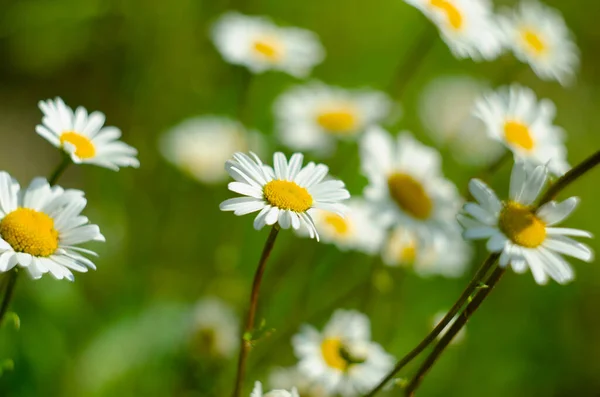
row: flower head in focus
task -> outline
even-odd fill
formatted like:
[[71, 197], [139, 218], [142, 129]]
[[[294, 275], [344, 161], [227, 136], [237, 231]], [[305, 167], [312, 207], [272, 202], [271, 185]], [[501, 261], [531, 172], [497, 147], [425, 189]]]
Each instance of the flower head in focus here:
[[470, 192], [477, 202], [470, 202], [464, 205], [463, 214], [459, 214], [459, 221], [464, 227], [464, 238], [469, 239], [487, 239], [487, 249], [491, 252], [500, 253], [500, 266], [511, 266], [516, 272], [521, 273], [530, 269], [536, 282], [542, 286], [551, 278], [563, 285], [574, 278], [573, 270], [561, 255], [568, 255], [584, 261], [592, 261], [593, 255], [591, 248], [569, 237], [592, 237], [589, 232], [571, 228], [554, 227], [569, 216], [579, 203], [579, 199], [573, 196], [561, 202], [551, 201], [538, 208], [535, 203], [547, 180], [547, 170], [545, 166], [530, 167], [528, 164], [516, 163], [511, 174], [509, 199], [501, 202], [494, 192], [480, 180], [472, 179], [469, 185]]
[[502, 87], [496, 91], [486, 94], [477, 100], [474, 106], [474, 115], [485, 123], [487, 133], [493, 139], [503, 143], [509, 149], [513, 152], [516, 161], [521, 160], [529, 161], [536, 165], [548, 164], [549, 169], [555, 174], [560, 175], [566, 172], [570, 167], [566, 160], [566, 149], [564, 143], [564, 131], [552, 123], [556, 112], [554, 104], [549, 100], [545, 99], [538, 101], [534, 92], [530, 89], [515, 84], [508, 87]]
[[380, 345], [371, 341], [370, 326], [370, 321], [364, 314], [350, 310], [337, 310], [321, 332], [310, 326], [304, 325], [300, 332], [293, 337], [292, 341], [295, 353], [299, 360], [298, 367], [299, 371], [316, 383], [324, 387], [328, 393], [351, 397], [366, 393], [381, 381], [392, 367], [395, 359], [384, 351]]
[[300, 397], [328, 397], [330, 394], [326, 391], [324, 387], [312, 381], [295, 366], [288, 368], [277, 368], [272, 371], [269, 377], [269, 382], [270, 386], [276, 389], [291, 389], [295, 387]]
[[65, 151], [76, 164], [87, 163], [117, 171], [122, 167], [140, 167], [136, 149], [118, 140], [121, 136], [121, 131], [115, 127], [104, 127], [105, 115], [96, 111], [88, 114], [85, 108], [80, 106], [74, 111], [64, 103], [60, 97], [54, 100], [40, 101], [39, 106], [44, 115], [41, 125], [36, 126], [36, 132], [56, 147]]
[[381, 121], [389, 114], [391, 107], [391, 100], [382, 92], [366, 90], [349, 90], [316, 82], [305, 85], [295, 87], [281, 95], [274, 106], [277, 123], [277, 130], [283, 143], [295, 150], [309, 150], [321, 154], [329, 154], [335, 147], [336, 139], [354, 139], [368, 127]]
[[215, 298], [204, 298], [197, 303], [194, 311], [191, 326], [195, 352], [201, 355], [229, 358], [234, 354], [239, 346], [239, 332], [238, 319], [232, 308], [219, 299]]
[[579, 66], [579, 51], [568, 28], [559, 12], [534, 0], [523, 0], [518, 9], [501, 18], [500, 24], [505, 33], [507, 45], [519, 60], [529, 64], [533, 70], [542, 80], [555, 80], [564, 86], [572, 81]]
[[269, 18], [248, 16], [233, 12], [228, 12], [219, 18], [212, 28], [212, 35], [215, 45], [225, 60], [230, 63], [247, 67], [252, 73], [260, 73], [270, 70], [279, 70], [297, 77], [304, 77], [311, 73], [312, 68], [324, 59], [325, 52], [316, 34], [304, 29], [276, 26]]
[[300, 397], [295, 387], [294, 387], [289, 391], [280, 389], [271, 391], [267, 393], [263, 393], [262, 386], [261, 382], [256, 381], [253, 390], [250, 395], [250, 397]]
[[351, 197], [342, 181], [327, 179], [328, 167], [322, 164], [309, 163], [303, 167], [303, 154], [295, 153], [288, 162], [284, 154], [277, 151], [274, 155], [274, 168], [264, 165], [254, 153], [249, 156], [242, 153], [235, 153], [232, 160], [228, 160], [225, 166], [227, 171], [235, 181], [228, 184], [229, 190], [245, 196], [226, 200], [219, 205], [222, 211], [233, 211], [235, 215], [243, 215], [260, 211], [254, 221], [254, 228], [259, 230], [266, 225], [278, 224], [283, 229], [291, 228], [298, 230], [303, 224], [308, 230], [311, 238], [319, 238], [314, 222], [309, 212], [312, 209], [319, 209], [343, 215], [346, 207], [340, 202]]
[[71, 271], [87, 272], [88, 268], [95, 269], [95, 265], [80, 253], [96, 256], [95, 252], [76, 246], [89, 241], [106, 241], [97, 226], [89, 223], [87, 217], [81, 215], [81, 211], [85, 208], [87, 202], [82, 191], [76, 190], [65, 190], [58, 186], [50, 186], [45, 178], [35, 178], [26, 190], [21, 191], [19, 184], [6, 172], [0, 172], [0, 272], [8, 271], [17, 265], [27, 270], [33, 279], [39, 279], [44, 273], [49, 273], [57, 279], [66, 279], [73, 281], [74, 277]]

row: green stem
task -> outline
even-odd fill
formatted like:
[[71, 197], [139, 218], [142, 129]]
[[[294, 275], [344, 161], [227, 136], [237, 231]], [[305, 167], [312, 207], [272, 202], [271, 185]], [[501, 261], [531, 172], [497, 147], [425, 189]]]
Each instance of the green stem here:
[[63, 154], [63, 158], [62, 160], [53, 172], [49, 178], [48, 181], [51, 186], [56, 184], [58, 180], [71, 163], [71, 159], [70, 158], [67, 154]]
[[0, 307], [0, 327], [2, 324], [5, 316], [8, 310], [8, 308], [12, 299], [13, 293], [18, 276], [18, 272], [17, 269], [13, 269], [7, 274], [8, 280], [4, 291], [4, 295]]

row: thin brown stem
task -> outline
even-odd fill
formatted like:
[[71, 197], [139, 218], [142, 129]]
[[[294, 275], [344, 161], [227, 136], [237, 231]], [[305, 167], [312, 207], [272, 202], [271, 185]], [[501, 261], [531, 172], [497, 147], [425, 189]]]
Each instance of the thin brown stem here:
[[250, 297], [250, 303], [245, 325], [241, 339], [238, 361], [237, 372], [233, 397], [240, 397], [245, 373], [246, 362], [249, 352], [252, 347], [254, 326], [260, 288], [267, 261], [271, 253], [277, 236], [279, 231], [279, 227], [276, 223], [272, 228], [266, 242], [254, 277], [252, 289]]
[[487, 287], [480, 289], [471, 302], [467, 305], [465, 309], [457, 318], [448, 331], [444, 335], [434, 349], [426, 359], [418, 370], [416, 374], [405, 390], [406, 397], [413, 397], [417, 389], [425, 376], [452, 340], [463, 327], [490, 293], [506, 271], [505, 267], [497, 267], [485, 283]]
[[377, 393], [392, 379], [396, 376], [398, 372], [421, 353], [425, 348], [431, 344], [452, 320], [459, 311], [464, 305], [474, 292], [476, 292], [481, 282], [499, 257], [499, 254], [491, 254], [484, 262], [455, 303], [445, 316], [436, 326], [417, 346], [401, 359], [397, 363], [390, 373], [369, 393], [364, 397], [372, 397]]
[[0, 326], [2, 325], [4, 318], [6, 314], [13, 295], [14, 288], [18, 277], [18, 272], [16, 269], [12, 269], [6, 276], [8, 279], [4, 293], [1, 305], [0, 306]]

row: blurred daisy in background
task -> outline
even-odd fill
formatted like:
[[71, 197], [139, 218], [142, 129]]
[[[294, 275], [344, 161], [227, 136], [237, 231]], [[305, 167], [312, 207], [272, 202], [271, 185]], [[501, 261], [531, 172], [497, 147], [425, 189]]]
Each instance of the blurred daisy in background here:
[[300, 397], [325, 397], [329, 396], [324, 387], [311, 380], [295, 366], [288, 368], [277, 368], [272, 371], [269, 377], [269, 383], [272, 388], [277, 389], [291, 389], [295, 386]]
[[229, 176], [222, 165], [236, 152], [243, 152], [251, 150], [259, 154], [263, 152], [265, 143], [260, 133], [253, 131], [247, 131], [241, 123], [226, 117], [208, 115], [187, 119], [174, 127], [162, 135], [159, 141], [159, 150], [166, 159], [185, 173], [205, 184], [215, 184], [225, 182]]
[[510, 264], [515, 272], [522, 273], [529, 267], [537, 284], [544, 285], [550, 277], [562, 285], [574, 279], [574, 271], [561, 255], [567, 255], [589, 262], [593, 260], [593, 253], [589, 247], [569, 237], [592, 237], [590, 233], [582, 230], [558, 227], [553, 227], [568, 217], [579, 203], [579, 198], [572, 197], [560, 202], [551, 201], [538, 208], [534, 204], [547, 181], [547, 170], [545, 166], [530, 167], [528, 164], [516, 163], [511, 174], [509, 200], [501, 202], [493, 191], [480, 180], [474, 179], [469, 183], [469, 189], [476, 201], [465, 204], [463, 214], [459, 215], [459, 221], [465, 229], [463, 234], [466, 239], [487, 239], [487, 250], [500, 253], [500, 266], [506, 267]]
[[579, 66], [579, 51], [568, 28], [565, 23], [560, 13], [556, 10], [533, 0], [523, 0], [517, 9], [500, 18], [500, 25], [505, 33], [507, 45], [519, 60], [529, 64], [538, 77], [545, 80], [555, 80], [564, 85], [571, 83]]
[[263, 394], [262, 385], [260, 381], [256, 381], [252, 393], [251, 391], [250, 397], [300, 397], [295, 387], [292, 388], [291, 391], [283, 390], [273, 390], [267, 393]]
[[430, 136], [440, 147], [449, 147], [456, 161], [466, 164], [481, 165], [491, 163], [502, 155], [505, 149], [502, 144], [490, 138], [485, 131], [485, 126], [482, 121], [473, 116], [472, 111], [475, 100], [485, 92], [485, 86], [479, 80], [466, 76], [447, 76], [433, 80], [428, 84], [421, 95], [419, 103], [419, 114], [422, 122]]
[[312, 68], [324, 60], [325, 52], [317, 35], [308, 30], [290, 27], [279, 27], [266, 17], [247, 16], [234, 12], [228, 12], [219, 18], [212, 28], [212, 35], [215, 46], [227, 62], [247, 67], [252, 73], [261, 73], [268, 70], [279, 70], [297, 77], [304, 77], [310, 74]]
[[35, 178], [26, 190], [22, 190], [17, 182], [6, 172], [0, 172], [0, 272], [7, 272], [17, 265], [26, 269], [32, 278], [39, 279], [47, 272], [57, 279], [66, 279], [73, 281], [74, 277], [71, 271], [86, 272], [90, 268], [95, 269], [95, 264], [79, 253], [96, 256], [95, 252], [76, 246], [91, 241], [106, 241], [97, 225], [89, 224], [87, 217], [81, 215], [81, 211], [85, 208], [87, 202], [82, 191], [76, 190], [65, 190], [58, 186], [50, 186], [45, 178]]
[[313, 151], [319, 154], [330, 154], [335, 148], [336, 139], [354, 139], [369, 126], [380, 122], [388, 116], [392, 104], [388, 96], [382, 92], [367, 90], [351, 90], [330, 86], [317, 82], [313, 82], [306, 85], [294, 87], [280, 96], [274, 106], [277, 129], [280, 139], [284, 144], [295, 150], [306, 150]]
[[207, 297], [198, 301], [192, 315], [191, 323], [192, 351], [193, 355], [227, 358], [232, 357], [239, 347], [239, 330], [238, 317], [229, 305], [219, 299], [211, 297]]
[[382, 258], [384, 263], [389, 266], [412, 267], [416, 274], [423, 277], [438, 275], [453, 278], [462, 276], [470, 263], [472, 256], [472, 247], [461, 238], [460, 231], [450, 232], [438, 232], [432, 235], [430, 241], [426, 243], [420, 242], [417, 234], [402, 226], [397, 226], [391, 233], [382, 250]]
[[[347, 210], [344, 216], [327, 211], [315, 209], [309, 211], [322, 241], [335, 244], [341, 251], [352, 250], [360, 251], [367, 254], [372, 255], [378, 252], [384, 239], [385, 231], [378, 223], [373, 221], [372, 218], [375, 209], [370, 207], [369, 203], [362, 199], [354, 198], [346, 202]], [[306, 229], [302, 228], [298, 230], [299, 234], [308, 234]]]
[[503, 33], [496, 21], [491, 2], [487, 0], [405, 0], [405, 2], [417, 8], [438, 27], [441, 37], [448, 46], [455, 57], [460, 59], [470, 58], [476, 61], [485, 60], [494, 60], [503, 50]]
[[293, 337], [292, 342], [295, 353], [299, 360], [298, 369], [310, 379], [321, 385], [331, 394], [337, 394], [347, 397], [356, 396], [367, 392], [381, 381], [394, 364], [394, 358], [383, 350], [379, 344], [371, 341], [370, 324], [368, 317], [361, 313], [350, 310], [337, 310], [321, 333], [311, 326], [304, 325], [299, 333]]
[[77, 164], [88, 163], [118, 171], [120, 167], [139, 167], [136, 149], [118, 140], [121, 136], [121, 131], [115, 127], [103, 127], [105, 120], [105, 114], [96, 111], [88, 114], [85, 108], [80, 106], [74, 111], [64, 103], [62, 99], [57, 97], [55, 100], [39, 101], [39, 107], [44, 114], [41, 125], [36, 126], [36, 132], [56, 147], [62, 149], [70, 156], [72, 161]]
[[387, 228], [397, 224], [401, 224], [419, 237], [425, 245], [430, 244], [435, 233], [453, 227], [456, 214], [461, 204], [461, 199], [453, 183], [443, 177], [441, 166], [441, 156], [435, 149], [425, 146], [413, 138], [411, 134], [406, 132], [401, 133], [394, 139], [389, 133], [379, 127], [373, 127], [361, 138], [360, 145], [361, 167], [369, 182], [365, 190], [365, 196], [377, 210], [373, 218]]
[[229, 190], [245, 196], [224, 201], [220, 205], [221, 211], [232, 211], [238, 216], [260, 211], [254, 221], [254, 228], [259, 230], [266, 225], [273, 225], [277, 223], [284, 229], [292, 228], [298, 230], [303, 224], [308, 230], [311, 238], [319, 238], [314, 222], [308, 211], [312, 209], [319, 209], [343, 215], [346, 210], [341, 201], [348, 199], [350, 195], [342, 181], [327, 179], [328, 167], [322, 164], [309, 163], [303, 167], [303, 154], [295, 153], [288, 162], [284, 154], [277, 151], [274, 155], [274, 168], [263, 164], [253, 152], [251, 156], [241, 153], [235, 153], [232, 160], [228, 160], [225, 165], [227, 171], [235, 181], [228, 184]]
[[534, 92], [528, 88], [515, 84], [508, 87], [501, 87], [496, 91], [485, 94], [474, 103], [474, 115], [485, 123], [487, 133], [491, 138], [503, 143], [514, 153], [515, 160], [524, 160], [539, 164], [548, 164], [550, 170], [557, 175], [563, 175], [570, 167], [566, 160], [566, 148], [564, 144], [564, 131], [560, 127], [553, 125], [556, 109], [552, 101], [545, 99], [538, 101]]
[[[463, 342], [466, 336], [466, 326], [463, 326], [460, 331], [456, 334], [450, 343], [452, 345], [459, 344]], [[447, 313], [442, 311], [435, 314], [433, 318], [432, 317], [431, 329], [434, 329], [442, 320]], [[452, 326], [456, 320], [456, 317], [450, 321], [450, 322], [442, 331], [437, 337], [438, 340], [440, 340]]]

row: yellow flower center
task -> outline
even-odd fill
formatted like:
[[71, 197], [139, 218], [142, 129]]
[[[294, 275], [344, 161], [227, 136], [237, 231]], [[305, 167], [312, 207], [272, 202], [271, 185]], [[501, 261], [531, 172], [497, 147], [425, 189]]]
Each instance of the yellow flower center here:
[[504, 126], [505, 140], [510, 144], [521, 148], [527, 150], [531, 150], [534, 146], [534, 142], [532, 138], [528, 127], [520, 122], [514, 121], [507, 121]]
[[311, 208], [313, 203], [313, 199], [307, 189], [296, 184], [295, 182], [282, 180], [274, 180], [267, 183], [264, 187], [263, 192], [265, 200], [271, 205], [280, 209], [289, 210], [296, 212], [304, 212]]
[[406, 174], [400, 173], [393, 173], [388, 179], [388, 186], [390, 194], [392, 198], [400, 208], [414, 218], [422, 220], [428, 219], [432, 211], [433, 203], [431, 199], [420, 182]]
[[335, 233], [341, 236], [348, 234], [350, 228], [348, 223], [346, 219], [337, 214], [331, 213], [326, 213], [323, 218], [324, 223], [331, 227]]
[[318, 114], [317, 118], [317, 122], [322, 128], [331, 133], [346, 134], [356, 131], [358, 122], [354, 109], [347, 108], [335, 109], [337, 110], [324, 111]]
[[547, 50], [547, 46], [543, 40], [542, 40], [538, 34], [531, 30], [526, 29], [521, 32], [521, 36], [526, 45], [535, 55], [539, 55], [543, 53]]
[[546, 237], [546, 224], [541, 220], [532, 212], [531, 208], [515, 202], [510, 201], [504, 205], [500, 214], [499, 221], [499, 229], [513, 242], [521, 246], [529, 248], [534, 248], [543, 243]]
[[17, 252], [27, 253], [34, 256], [48, 257], [54, 253], [58, 247], [58, 233], [54, 228], [54, 220], [45, 213], [26, 208], [18, 208], [5, 216], [0, 222], [0, 236]]
[[449, 1], [445, 0], [430, 0], [430, 5], [435, 8], [445, 13], [448, 22], [451, 27], [455, 30], [460, 30], [463, 25], [463, 19], [462, 15], [458, 9]]
[[401, 263], [411, 264], [415, 262], [417, 249], [416, 245], [413, 240], [413, 242], [411, 242], [400, 250], [400, 256], [399, 258]]
[[256, 53], [265, 58], [272, 61], [278, 61], [281, 57], [281, 47], [278, 42], [273, 39], [269, 38], [255, 40], [253, 44], [253, 49]]
[[61, 144], [63, 145], [67, 142], [75, 146], [75, 155], [82, 159], [86, 159], [94, 157], [96, 153], [95, 147], [89, 138], [75, 132], [65, 132], [61, 134], [60, 139]]

